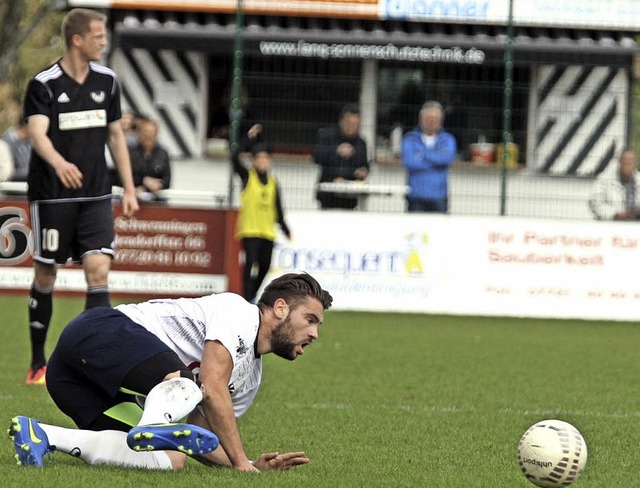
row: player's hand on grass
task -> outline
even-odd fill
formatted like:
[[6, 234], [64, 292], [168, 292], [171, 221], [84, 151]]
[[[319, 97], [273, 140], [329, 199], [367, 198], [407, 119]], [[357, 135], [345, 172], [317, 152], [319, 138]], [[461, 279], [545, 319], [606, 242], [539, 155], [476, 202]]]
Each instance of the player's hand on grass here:
[[281, 454], [277, 452], [271, 453], [264, 453], [253, 463], [255, 467], [261, 471], [270, 470], [286, 470], [292, 467], [308, 463], [310, 460], [306, 457], [304, 452], [294, 452]]
[[239, 466], [235, 466], [235, 469], [239, 471], [248, 472], [259, 472], [259, 469], [256, 468], [253, 463], [252, 463], [248, 461], [247, 463]]

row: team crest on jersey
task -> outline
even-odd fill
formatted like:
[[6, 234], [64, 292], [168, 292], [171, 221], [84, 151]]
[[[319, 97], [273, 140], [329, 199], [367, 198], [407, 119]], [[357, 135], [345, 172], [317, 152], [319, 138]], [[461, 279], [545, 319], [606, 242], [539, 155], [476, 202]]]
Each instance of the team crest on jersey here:
[[90, 96], [93, 101], [97, 103], [102, 103], [105, 99], [105, 94], [104, 90], [99, 92], [92, 92], [91, 91]]
[[237, 356], [237, 357], [240, 356], [244, 355], [246, 352], [247, 348], [243, 339], [239, 336], [238, 335], [239, 344], [236, 350]]

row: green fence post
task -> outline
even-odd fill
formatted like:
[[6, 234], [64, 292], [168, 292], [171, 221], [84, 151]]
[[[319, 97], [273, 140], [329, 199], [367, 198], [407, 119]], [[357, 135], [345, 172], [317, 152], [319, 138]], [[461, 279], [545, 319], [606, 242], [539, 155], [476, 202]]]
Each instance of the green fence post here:
[[507, 27], [507, 44], [504, 57], [505, 71], [505, 78], [503, 110], [503, 146], [501, 162], [501, 191], [500, 214], [502, 216], [506, 215], [507, 183], [507, 169], [508, 161], [512, 139], [511, 129], [512, 111], [513, 73], [513, 0], [510, 0]]
[[[243, 0], [237, 0], [235, 24], [233, 71], [231, 91], [230, 122], [230, 131], [229, 138], [231, 154], [238, 149], [240, 138], [240, 129], [242, 113], [241, 93], [242, 85], [243, 40], [244, 28], [244, 17]], [[228, 191], [228, 196], [229, 208], [233, 203], [233, 184], [234, 172], [230, 171]]]

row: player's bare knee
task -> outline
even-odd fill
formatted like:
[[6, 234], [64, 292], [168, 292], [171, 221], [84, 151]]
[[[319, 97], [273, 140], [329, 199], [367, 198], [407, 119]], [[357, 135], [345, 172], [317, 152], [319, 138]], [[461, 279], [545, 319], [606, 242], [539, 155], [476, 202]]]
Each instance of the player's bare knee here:
[[108, 276], [109, 268], [100, 268], [96, 269], [87, 270], [85, 274], [86, 280], [88, 286], [103, 286], [108, 284]]
[[56, 278], [57, 274], [56, 266], [42, 263], [36, 263], [34, 269], [34, 282], [37, 288], [43, 291], [52, 291]]
[[163, 381], [167, 381], [174, 378], [179, 378], [180, 376], [180, 371], [176, 371], [166, 375], [163, 379]]
[[102, 286], [108, 284], [108, 275], [110, 270], [111, 260], [109, 256], [104, 254], [94, 253], [95, 254], [90, 254], [83, 257], [83, 266], [85, 274], [85, 278], [88, 286]]
[[166, 381], [175, 378], [180, 378], [180, 377], [188, 379], [195, 382], [195, 378], [193, 374], [189, 369], [185, 368], [167, 374], [162, 381]]

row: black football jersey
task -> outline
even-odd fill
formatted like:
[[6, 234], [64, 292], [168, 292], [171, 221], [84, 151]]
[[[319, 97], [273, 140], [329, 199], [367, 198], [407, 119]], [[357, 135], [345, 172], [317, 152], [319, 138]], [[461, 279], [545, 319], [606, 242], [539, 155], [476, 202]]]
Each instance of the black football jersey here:
[[66, 160], [75, 164], [83, 174], [83, 186], [79, 189], [68, 189], [64, 187], [51, 166], [38, 155], [36, 151], [32, 151], [28, 179], [28, 196], [30, 201], [56, 199], [83, 199], [111, 194], [111, 185], [105, 157], [105, 147], [108, 137], [108, 124], [121, 118], [120, 90], [115, 73], [107, 67], [91, 62], [89, 73], [83, 84], [79, 84], [67, 75], [57, 63], [39, 73], [29, 82], [24, 103], [24, 118], [37, 114], [47, 116], [50, 122], [48, 134], [55, 148]]

